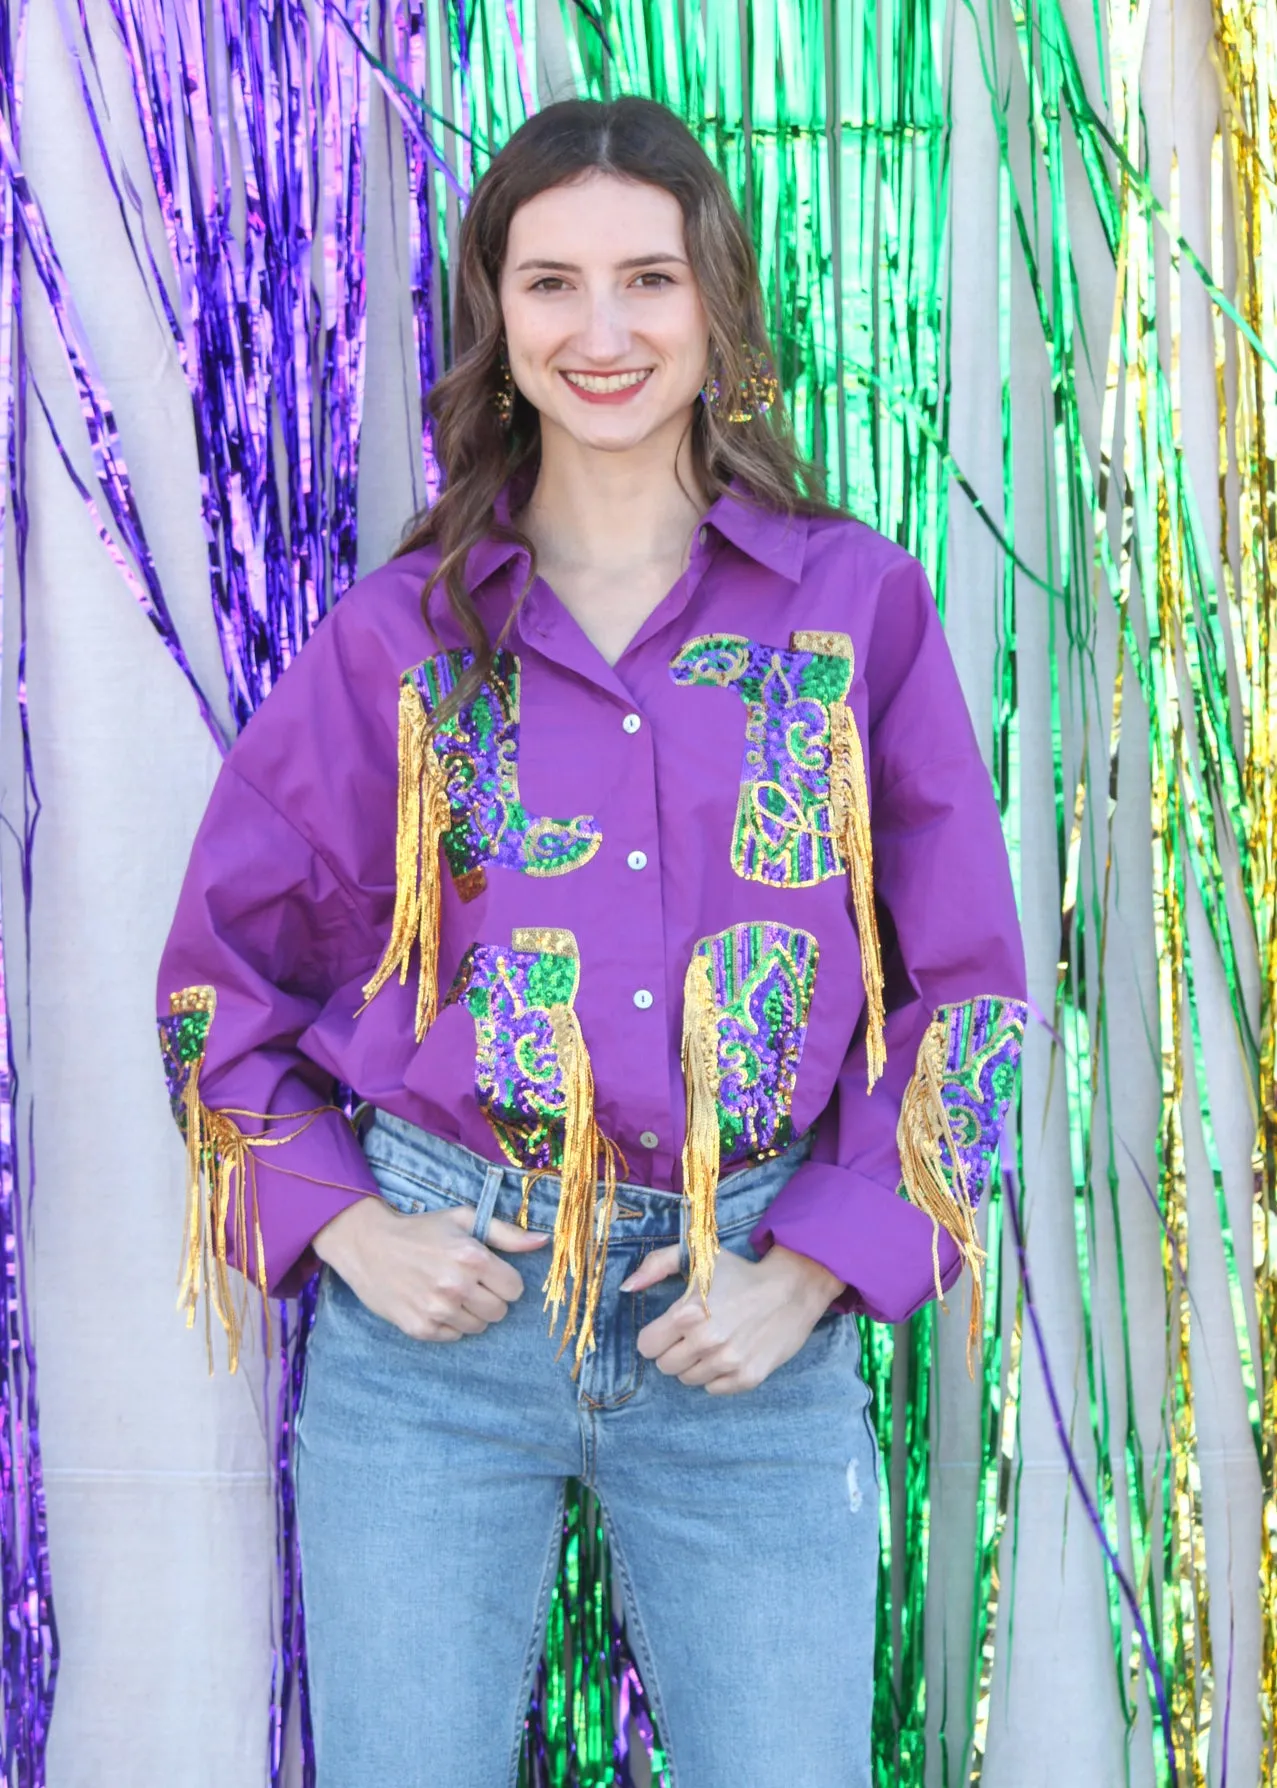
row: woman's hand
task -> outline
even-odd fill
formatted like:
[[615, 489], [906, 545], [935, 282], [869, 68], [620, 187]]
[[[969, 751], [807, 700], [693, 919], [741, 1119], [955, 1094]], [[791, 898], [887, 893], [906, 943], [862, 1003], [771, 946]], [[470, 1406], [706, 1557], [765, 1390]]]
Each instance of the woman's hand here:
[[[703, 1386], [710, 1394], [726, 1394], [756, 1388], [779, 1366], [799, 1352], [816, 1323], [845, 1283], [816, 1261], [776, 1244], [756, 1263], [724, 1250], [717, 1255], [707, 1311], [693, 1286], [668, 1311], [643, 1327], [637, 1338], [638, 1351], [664, 1372], [691, 1386]], [[643, 1290], [680, 1270], [677, 1245], [654, 1250], [621, 1285], [623, 1292]]]
[[367, 1307], [417, 1341], [454, 1341], [480, 1332], [506, 1316], [509, 1305], [524, 1293], [524, 1283], [518, 1271], [491, 1250], [521, 1253], [541, 1249], [550, 1238], [544, 1234], [532, 1234], [505, 1220], [492, 1220], [486, 1245], [473, 1237], [474, 1208], [461, 1206], [405, 1216], [371, 1194], [344, 1209], [318, 1232], [312, 1244], [317, 1255], [338, 1273]]

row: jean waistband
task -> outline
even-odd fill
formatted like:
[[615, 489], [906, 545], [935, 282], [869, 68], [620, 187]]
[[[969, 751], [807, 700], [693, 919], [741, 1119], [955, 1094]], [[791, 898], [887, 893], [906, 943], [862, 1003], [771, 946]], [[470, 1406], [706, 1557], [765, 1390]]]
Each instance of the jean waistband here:
[[[421, 1189], [466, 1204], [487, 1203], [493, 1214], [513, 1221], [527, 1195], [527, 1221], [529, 1229], [553, 1231], [559, 1196], [558, 1176], [546, 1173], [527, 1190], [527, 1171], [487, 1160], [461, 1144], [443, 1138], [385, 1110], [373, 1107], [362, 1128], [362, 1144], [371, 1166]], [[810, 1133], [802, 1135], [779, 1154], [726, 1173], [717, 1187], [716, 1216], [720, 1233], [756, 1223], [792, 1174], [811, 1152]], [[622, 1182], [617, 1183], [612, 1229], [614, 1239], [679, 1239], [686, 1202], [681, 1193]]]

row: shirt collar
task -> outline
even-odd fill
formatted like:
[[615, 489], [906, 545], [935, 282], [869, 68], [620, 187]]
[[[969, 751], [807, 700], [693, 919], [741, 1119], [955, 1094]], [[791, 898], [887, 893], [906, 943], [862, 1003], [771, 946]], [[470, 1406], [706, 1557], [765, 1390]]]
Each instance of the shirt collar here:
[[[801, 514], [790, 515], [763, 507], [754, 502], [742, 480], [735, 477], [703, 516], [702, 526], [710, 525], [741, 552], [794, 584], [800, 581], [808, 529], [808, 518]], [[472, 591], [516, 556], [526, 561], [526, 550], [516, 542], [489, 536], [477, 543], [467, 561], [467, 585]], [[514, 484], [513, 480], [500, 489], [493, 505], [498, 523], [509, 524]]]

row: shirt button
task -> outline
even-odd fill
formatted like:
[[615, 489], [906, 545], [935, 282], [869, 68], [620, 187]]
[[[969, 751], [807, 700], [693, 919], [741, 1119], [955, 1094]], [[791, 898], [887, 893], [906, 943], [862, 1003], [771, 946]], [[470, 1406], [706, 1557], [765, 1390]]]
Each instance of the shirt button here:
[[633, 713], [628, 713], [622, 721], [623, 730], [629, 734], [636, 733], [640, 728], [642, 723], [640, 715]]
[[708, 537], [708, 529], [705, 527], [701, 527], [699, 531], [699, 540], [702, 545], [706, 544]]
[[644, 1010], [650, 1008], [653, 1004], [653, 995], [649, 990], [641, 988], [633, 993], [633, 1002], [636, 1008]]
[[649, 1130], [640, 1133], [639, 1142], [643, 1148], [651, 1150], [657, 1148], [659, 1144], [659, 1139], [656, 1133]]
[[646, 867], [647, 857], [643, 851], [637, 850], [630, 852], [627, 858], [628, 866], [635, 871], [639, 871]]

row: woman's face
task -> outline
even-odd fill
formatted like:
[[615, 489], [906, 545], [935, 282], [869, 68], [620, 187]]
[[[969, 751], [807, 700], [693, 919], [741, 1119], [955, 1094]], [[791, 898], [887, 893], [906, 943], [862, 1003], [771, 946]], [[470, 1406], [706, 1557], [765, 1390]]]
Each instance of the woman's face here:
[[679, 438], [706, 374], [709, 354], [708, 321], [686, 253], [682, 212], [678, 201], [662, 188], [595, 172], [575, 182], [548, 189], [521, 205], [511, 222], [499, 289], [511, 369], [517, 387], [540, 413], [543, 432], [561, 429], [581, 445], [607, 452], [630, 450], [666, 431]]

